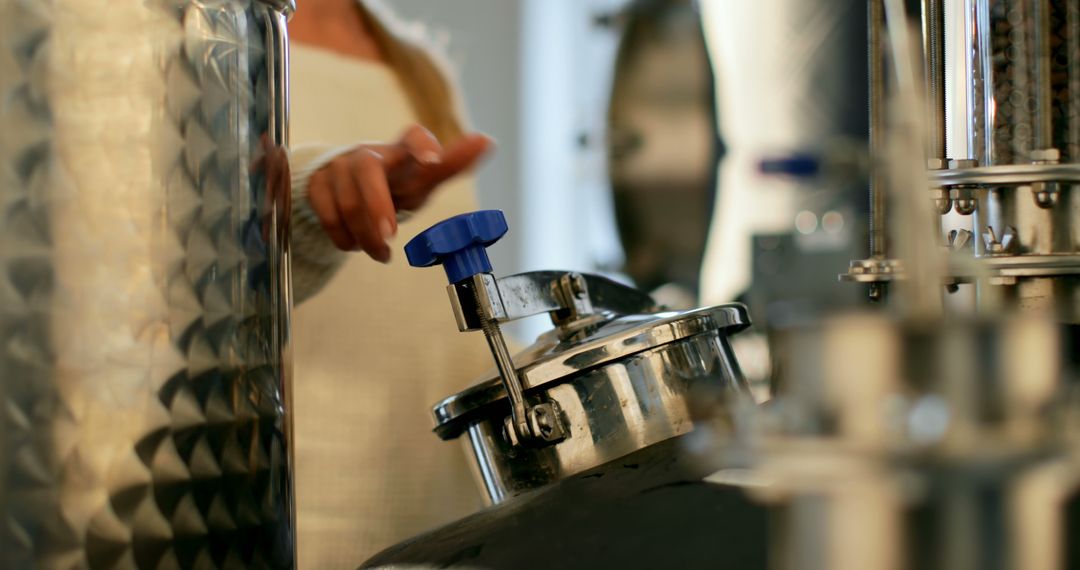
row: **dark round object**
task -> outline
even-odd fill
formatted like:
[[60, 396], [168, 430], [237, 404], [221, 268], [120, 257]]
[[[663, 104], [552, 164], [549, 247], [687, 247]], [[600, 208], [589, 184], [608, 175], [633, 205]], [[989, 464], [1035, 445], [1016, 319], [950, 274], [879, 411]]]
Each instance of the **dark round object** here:
[[766, 508], [753, 502], [739, 489], [703, 482], [709, 470], [683, 451], [684, 436], [647, 448], [532, 494], [525, 495], [387, 549], [364, 563], [363, 568], [397, 565], [424, 565], [439, 568], [463, 568], [520, 570], [557, 568], [564, 570], [609, 568], [632, 569], [765, 569], [768, 539]]

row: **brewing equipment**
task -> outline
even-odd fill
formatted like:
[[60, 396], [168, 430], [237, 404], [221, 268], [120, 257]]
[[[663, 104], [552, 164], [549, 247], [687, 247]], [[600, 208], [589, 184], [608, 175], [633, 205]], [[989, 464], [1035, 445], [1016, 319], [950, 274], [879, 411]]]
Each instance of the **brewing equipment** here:
[[4, 411], [0, 439], [0, 567], [9, 568], [288, 568], [294, 565], [288, 398], [289, 294], [287, 224], [290, 191], [283, 147], [287, 142], [287, 46], [285, 22], [293, 0], [1, 0], [0, 69], [0, 399]]
[[[681, 312], [659, 312], [652, 299], [636, 290], [598, 276], [545, 270], [495, 279], [485, 251], [508, 230], [500, 211], [483, 211], [447, 219], [419, 235], [405, 247], [410, 263], [417, 266], [443, 265], [450, 282], [448, 290], [460, 331], [484, 331], [498, 369], [474, 386], [439, 403], [434, 410], [437, 434], [447, 440], [466, 435], [478, 472], [493, 504], [585, 471], [657, 443], [690, 432], [699, 418], [726, 395], [745, 393], [746, 386], [727, 338], [750, 325], [744, 306], [728, 305]], [[502, 323], [541, 314], [549, 314], [556, 328], [541, 336], [534, 345], [511, 357], [500, 331]]]
[[[922, 50], [913, 40], [904, 1], [870, 0], [870, 54], [874, 164], [870, 258], [852, 263], [844, 279], [871, 284], [872, 298], [889, 301], [883, 311], [834, 316], [787, 332], [773, 351], [781, 356], [772, 409], [758, 415], [754, 468], [760, 488], [750, 490], [775, 511], [770, 554], [774, 568], [1056, 568], [1071, 564], [1067, 515], [1077, 482], [1070, 337], [1061, 323], [1075, 323], [1073, 288], [1076, 242], [1071, 228], [1076, 217], [1067, 194], [1077, 173], [1061, 159], [1075, 94], [1067, 94], [1070, 2], [922, 2]], [[973, 103], [966, 122], [971, 156], [946, 145], [946, 77], [963, 76], [965, 82], [947, 91], [970, 90]], [[973, 61], [945, 61], [944, 47], [948, 40], [962, 40]], [[952, 38], [945, 34], [946, 4], [965, 25], [966, 37]], [[973, 305], [950, 303], [948, 297], [967, 287], [974, 287]], [[943, 233], [938, 218], [950, 214], [969, 228]], [[966, 73], [948, 74], [945, 65], [963, 66]], [[926, 180], [917, 174], [926, 161]]]
[[1056, 323], [1037, 317], [1019, 316], [999, 321], [922, 322], [872, 314], [848, 314], [787, 331], [777, 349], [780, 384], [769, 409], [756, 412], [745, 436], [753, 440], [750, 478], [746, 474], [746, 450], [735, 456], [727, 443], [717, 453], [729, 463], [709, 478], [722, 486], [743, 489], [771, 511], [770, 568], [1060, 568], [1065, 560], [1065, 506], [1077, 483], [1069, 406], [1060, 359], [1064, 340]]
[[[1080, 179], [1073, 141], [1079, 104], [1076, 62], [1080, 54], [1080, 9], [1075, 1], [925, 0], [918, 15], [905, 0], [868, 0], [871, 137], [870, 253], [852, 264], [841, 279], [869, 284], [876, 307], [823, 311], [769, 332], [774, 361], [771, 399], [766, 406], [751, 406], [742, 398], [713, 398], [721, 413], [698, 415], [693, 431], [584, 472], [381, 554], [377, 562], [522, 562], [523, 567], [540, 566], [523, 545], [522, 527], [542, 535], [555, 564], [572, 568], [603, 564], [595, 544], [663, 544], [656, 529], [620, 527], [609, 519], [598, 519], [621, 533], [559, 532], [559, 513], [580, 521], [573, 500], [599, 510], [609, 505], [588, 496], [609, 494], [626, 505], [619, 515], [631, 520], [645, 512], [657, 526], [669, 524], [693, 536], [679, 515], [696, 511], [673, 500], [667, 510], [648, 503], [640, 486], [622, 496], [627, 473], [641, 455], [677, 441], [679, 453], [712, 459], [716, 472], [679, 471], [680, 482], [713, 511], [709, 537], [679, 544], [698, 556], [679, 556], [680, 566], [823, 569], [874, 568], [1056, 568], [1077, 566], [1076, 529], [1080, 480], [1076, 392], [1076, 281], [1080, 265], [1073, 188]], [[515, 397], [516, 361], [507, 357], [500, 367], [505, 388], [489, 378], [487, 388], [511, 401], [489, 419], [452, 421], [441, 425], [507, 442], [526, 441], [544, 417], [565, 419], [566, 402], [585, 401], [595, 386], [577, 385], [576, 400]], [[466, 273], [449, 291], [463, 330], [512, 314], [518, 292], [483, 274]], [[538, 447], [516, 456], [509, 445], [484, 458], [502, 482], [519, 458], [528, 466]], [[946, 103], [963, 92], [970, 103], [962, 119], [951, 124], [965, 136], [949, 136]], [[573, 281], [553, 274], [542, 280], [571, 302], [548, 306], [574, 311]], [[735, 562], [730, 551], [768, 541], [767, 559]], [[560, 441], [575, 428], [556, 421], [541, 445]], [[726, 495], [724, 501], [700, 492], [698, 476]], [[660, 478], [648, 490], [670, 490], [672, 478]], [[945, 59], [946, 47], [955, 43], [963, 57]], [[727, 534], [743, 520], [751, 533]], [[494, 426], [507, 416], [525, 419], [507, 422], [501, 434]], [[633, 568], [636, 562], [615, 553], [609, 557]], [[759, 510], [731, 498], [750, 498]]]
[[[1076, 274], [1080, 269], [1080, 238], [1073, 227], [1079, 215], [1071, 189], [1080, 178], [1076, 155], [1080, 102], [1076, 95], [1080, 79], [1080, 12], [1074, 2], [1050, 0], [1026, 2], [1006, 0], [969, 0], [958, 7], [966, 34], [960, 60], [945, 62], [944, 47], [947, 39], [944, 28], [946, 2], [924, 1], [925, 74], [922, 78], [929, 119], [925, 124], [929, 187], [936, 211], [943, 216], [954, 213], [966, 220], [940, 241], [957, 254], [943, 279], [952, 292], [961, 284], [973, 283], [977, 290], [978, 311], [993, 311], [1004, 306], [1047, 312], [1066, 322], [1077, 322]], [[891, 241], [912, 241], [913, 226], [887, 219], [887, 187], [898, 181], [882, 179], [879, 173], [873, 194], [871, 257], [854, 263], [845, 278], [871, 284], [876, 296], [882, 284], [906, 275]], [[884, 5], [872, 1], [871, 61], [876, 150], [880, 159], [885, 154], [888, 128], [885, 116], [886, 53]], [[952, 91], [964, 90], [968, 113], [960, 126], [967, 149], [946, 153], [946, 78], [957, 75], [965, 80]]]

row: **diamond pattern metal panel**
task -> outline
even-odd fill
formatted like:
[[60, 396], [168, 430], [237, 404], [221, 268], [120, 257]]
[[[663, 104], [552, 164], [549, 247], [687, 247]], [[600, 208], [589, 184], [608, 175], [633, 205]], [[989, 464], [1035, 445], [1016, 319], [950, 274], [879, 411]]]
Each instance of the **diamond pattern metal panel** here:
[[265, 177], [267, 140], [282, 144], [283, 107], [270, 90], [285, 76], [279, 51], [282, 17], [253, 0], [0, 0], [0, 24], [5, 40], [0, 55], [0, 249], [0, 568], [284, 568], [294, 564], [286, 403], [288, 300], [281, 196], [289, 192]]

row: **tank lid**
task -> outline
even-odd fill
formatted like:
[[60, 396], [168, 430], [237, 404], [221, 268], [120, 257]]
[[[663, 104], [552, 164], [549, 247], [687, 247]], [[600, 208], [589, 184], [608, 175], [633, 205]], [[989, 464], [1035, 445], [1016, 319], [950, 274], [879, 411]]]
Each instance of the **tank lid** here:
[[[567, 338], [561, 340], [553, 330], [541, 335], [534, 344], [513, 357], [523, 387], [526, 391], [553, 386], [587, 371], [651, 349], [709, 332], [720, 331], [730, 335], [747, 328], [750, 323], [746, 307], [740, 304], [729, 304], [686, 311], [623, 316], [602, 321]], [[443, 439], [457, 438], [466, 427], [467, 420], [480, 410], [508, 398], [497, 372], [493, 368], [475, 385], [438, 403], [433, 409], [436, 425], [435, 431]]]

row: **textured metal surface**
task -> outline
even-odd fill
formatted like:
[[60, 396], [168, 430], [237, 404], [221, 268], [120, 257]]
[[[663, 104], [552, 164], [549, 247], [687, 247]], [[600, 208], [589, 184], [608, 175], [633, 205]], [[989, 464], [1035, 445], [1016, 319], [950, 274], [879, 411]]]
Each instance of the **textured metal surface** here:
[[287, 409], [288, 283], [285, 237], [288, 188], [282, 149], [286, 136], [284, 16], [268, 4], [246, 0], [0, 0], [0, 99], [0, 414], [0, 568], [285, 568], [293, 564]]

